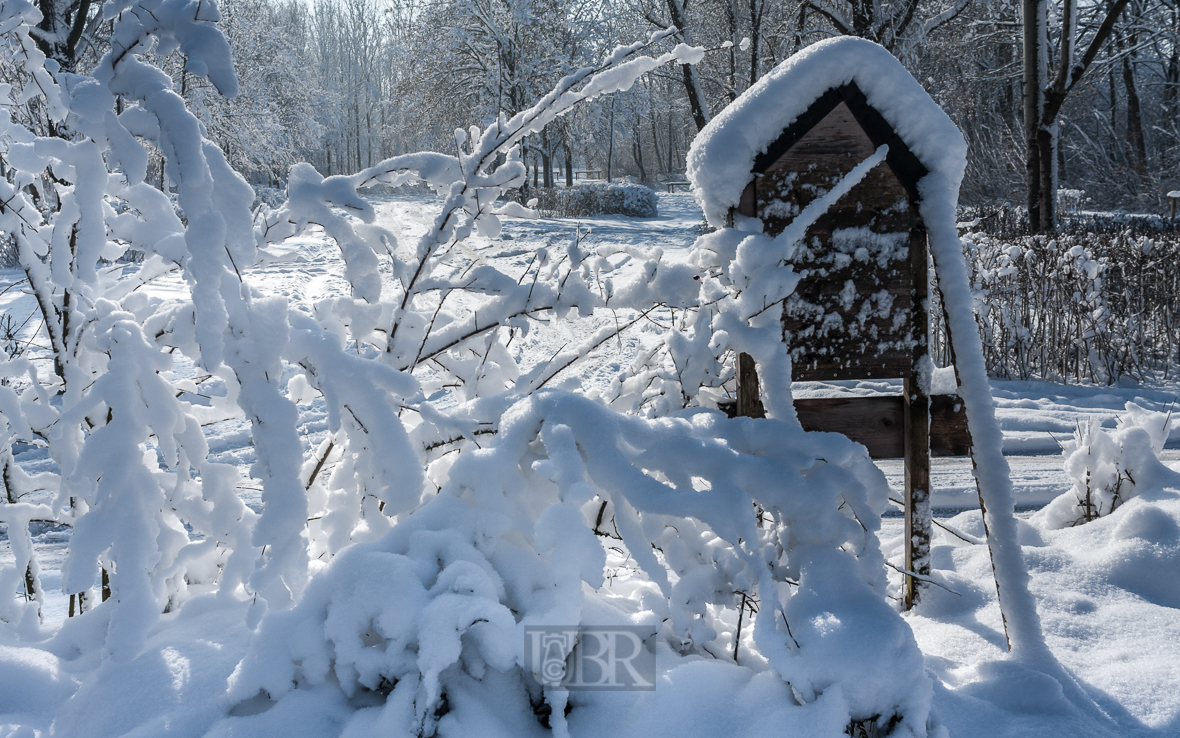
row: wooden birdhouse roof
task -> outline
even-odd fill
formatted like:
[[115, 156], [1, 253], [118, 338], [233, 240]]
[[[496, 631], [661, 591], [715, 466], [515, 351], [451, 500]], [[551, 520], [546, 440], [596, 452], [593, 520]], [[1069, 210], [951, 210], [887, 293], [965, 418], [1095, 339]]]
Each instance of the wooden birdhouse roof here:
[[885, 48], [864, 39], [841, 37], [816, 43], [777, 66], [723, 111], [698, 135], [688, 154], [688, 174], [708, 222], [716, 226], [724, 226], [729, 209], [738, 206], [743, 190], [756, 174], [765, 171], [793, 145], [840, 105], [845, 105], [875, 146], [889, 144], [888, 165], [916, 199], [918, 182], [930, 172], [939, 172], [952, 182], [960, 182], [966, 163], [966, 143], [955, 125], [903, 66]]

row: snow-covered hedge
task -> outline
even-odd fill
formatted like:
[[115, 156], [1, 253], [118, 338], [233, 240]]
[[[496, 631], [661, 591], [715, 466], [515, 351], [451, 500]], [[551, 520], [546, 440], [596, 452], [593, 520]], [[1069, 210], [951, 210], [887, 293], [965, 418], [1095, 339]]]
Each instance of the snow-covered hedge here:
[[[1096, 222], [1087, 219], [1054, 236], [1004, 234], [1002, 229], [966, 233], [963, 237], [988, 370], [991, 376], [1008, 379], [1040, 378], [1068, 382], [1114, 383], [1126, 375], [1143, 381], [1165, 375], [1177, 366], [1176, 345], [1180, 323], [1180, 272], [1173, 266], [1180, 261], [1180, 236], [1176, 232], [1115, 221]], [[939, 321], [935, 320], [935, 356], [944, 361], [950, 358]]]
[[529, 196], [538, 198], [537, 208], [546, 213], [561, 217], [579, 218], [600, 215], [622, 215], [641, 218], [649, 218], [658, 216], [658, 199], [656, 193], [646, 186], [629, 183], [589, 183], [577, 185], [571, 188], [535, 188], [529, 191]]

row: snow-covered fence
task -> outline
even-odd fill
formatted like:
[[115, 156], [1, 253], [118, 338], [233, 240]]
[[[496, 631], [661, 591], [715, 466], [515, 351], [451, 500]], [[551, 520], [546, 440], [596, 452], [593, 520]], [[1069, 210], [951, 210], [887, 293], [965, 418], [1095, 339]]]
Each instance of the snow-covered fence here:
[[592, 183], [577, 185], [571, 188], [532, 188], [526, 195], [537, 199], [536, 209], [547, 215], [576, 218], [615, 214], [641, 218], [649, 218], [658, 216], [658, 199], [656, 193], [646, 186], [628, 183]]

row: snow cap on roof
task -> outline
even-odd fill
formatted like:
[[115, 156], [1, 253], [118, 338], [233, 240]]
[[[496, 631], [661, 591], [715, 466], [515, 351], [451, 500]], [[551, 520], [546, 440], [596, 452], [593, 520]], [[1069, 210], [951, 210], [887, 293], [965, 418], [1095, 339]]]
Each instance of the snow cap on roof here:
[[854, 81], [871, 106], [878, 111], [928, 171], [941, 173], [958, 188], [966, 165], [966, 143], [957, 127], [907, 70], [886, 49], [871, 41], [853, 37], [836, 37], [813, 44], [788, 59], [758, 81], [717, 116], [696, 136], [687, 156], [687, 176], [693, 183], [696, 196], [710, 225], [724, 227], [729, 209], [737, 206], [743, 189], [751, 179], [755, 158], [762, 153], [801, 115], [828, 91]]

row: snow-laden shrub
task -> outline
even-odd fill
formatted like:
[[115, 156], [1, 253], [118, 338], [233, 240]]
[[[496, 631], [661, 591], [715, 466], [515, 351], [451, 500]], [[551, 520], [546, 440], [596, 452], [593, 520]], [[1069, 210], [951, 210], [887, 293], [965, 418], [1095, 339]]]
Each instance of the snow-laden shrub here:
[[[426, 448], [460, 448], [484, 419], [480, 409], [462, 408], [452, 418], [427, 403], [415, 370], [430, 360], [434, 378], [469, 399], [509, 391], [525, 395], [564, 369], [565, 353], [514, 386], [519, 370], [499, 333], [530, 318], [589, 312], [609, 298], [588, 291], [598, 259], [575, 247], [551, 261], [540, 254], [525, 285], [485, 264], [454, 272], [455, 251], [474, 230], [495, 235], [501, 214], [531, 215], [515, 204], [497, 209], [491, 205], [525, 178], [518, 143], [581, 101], [630, 87], [640, 75], [663, 64], [698, 60], [703, 52], [682, 44], [655, 57], [642, 53], [668, 38], [670, 30], [616, 50], [597, 66], [576, 70], [529, 110], [455, 135], [459, 157], [426, 152], [393, 158], [353, 176], [323, 177], [307, 164], [292, 166], [283, 207], [251, 213], [255, 196], [154, 61], [179, 51], [190, 74], [207, 78], [220, 94], [236, 95], [237, 83], [216, 7], [205, 0], [120, 0], [102, 9], [112, 26], [111, 48], [89, 77], [65, 73], [43, 54], [31, 34], [42, 15], [29, 1], [0, 4], [0, 54], [23, 69], [26, 88], [0, 84], [0, 97], [17, 106], [34, 101], [60, 135], [47, 136], [7, 118], [0, 122], [0, 146], [9, 176], [0, 179], [0, 230], [12, 236], [40, 319], [36, 351], [0, 362], [0, 467], [6, 488], [4, 513], [18, 562], [0, 570], [0, 585], [25, 591], [30, 601], [0, 607], [0, 621], [40, 624], [39, 570], [32, 556], [27, 523], [36, 518], [74, 526], [62, 575], [71, 614], [101, 623], [86, 646], [121, 659], [135, 658], [161, 614], [182, 606], [194, 586], [250, 602], [250, 622], [299, 601], [311, 570], [310, 543], [326, 561], [344, 545], [377, 537], [423, 501]], [[267, 248], [318, 223], [339, 244], [352, 294], [325, 299], [310, 315], [250, 285], [250, 268], [267, 257]], [[394, 234], [373, 224], [374, 210], [357, 188], [419, 181], [447, 195], [439, 219], [415, 248], [397, 254]], [[247, 509], [237, 494], [244, 470], [211, 461], [203, 427], [212, 418], [246, 420], [256, 460], [249, 472], [261, 489], [261, 511]], [[326, 456], [306, 459], [296, 404], [318, 394], [326, 399], [330, 436], [324, 454], [340, 445], [327, 485], [315, 486]], [[55, 468], [36, 480], [20, 472], [10, 449], [18, 442], [46, 448]], [[145, 182], [150, 151], [165, 151], [173, 197]], [[138, 288], [175, 273], [186, 287], [165, 300]], [[399, 298], [382, 300], [381, 257], [392, 263]], [[452, 312], [439, 309], [455, 289], [476, 298]], [[399, 413], [415, 413], [413, 439]], [[119, 260], [129, 252], [143, 255], [129, 264]]]
[[658, 197], [652, 189], [643, 185], [628, 183], [587, 183], [568, 188], [535, 188], [529, 192], [538, 199], [537, 209], [561, 217], [580, 218], [601, 215], [621, 215], [643, 218], [650, 218], [658, 216]]
[[[511, 673], [517, 685], [533, 683], [523, 656], [525, 625], [649, 624], [658, 629], [665, 651], [739, 661], [757, 670], [771, 668], [789, 684], [799, 704], [823, 703], [841, 725], [862, 721], [898, 725], [896, 735], [925, 735], [932, 688], [911, 631], [886, 601], [883, 560], [876, 535], [889, 487], [862, 447], [837, 434], [805, 433], [797, 422], [726, 418], [718, 412], [699, 411], [661, 420], [640, 420], [567, 393], [546, 390], [518, 403], [507, 413], [496, 439], [484, 450], [465, 453], [455, 463], [441, 492], [374, 543], [352, 545], [317, 575], [296, 607], [264, 619], [250, 652], [231, 679], [230, 696], [237, 703], [264, 693], [272, 699], [334, 680], [347, 696], [379, 692], [384, 724], [407, 726], [409, 735], [431, 735], [440, 706], [461, 707], [464, 681], [483, 679], [489, 670]], [[757, 614], [735, 649], [735, 610], [744, 598], [759, 602]], [[634, 563], [630, 574], [606, 583], [607, 545]], [[553, 708], [549, 719], [561, 722], [564, 693], [546, 695]]]
[[1075, 213], [1087, 199], [1083, 190], [1077, 189], [1064, 189], [1057, 189], [1057, 199], [1059, 208], [1062, 213]]
[[[0, 229], [14, 242], [40, 322], [35, 348], [0, 364], [0, 462], [6, 495], [4, 512], [18, 560], [15, 572], [4, 567], [2, 621], [39, 621], [38, 568], [30, 556], [28, 522], [35, 518], [74, 526], [62, 579], [73, 615], [87, 611], [103, 592], [102, 636], [87, 644], [120, 659], [134, 657], [159, 616], [186, 600], [189, 586], [221, 584], [227, 594], [239, 590], [257, 561], [249, 539], [256, 516], [236, 496], [237, 469], [210, 461], [198, 413], [172, 382], [176, 347], [232, 388], [249, 387], [246, 415], [275, 429], [288, 425], [281, 417], [273, 344], [245, 336], [276, 307], [245, 290], [234, 264], [249, 265], [257, 259], [248, 207], [254, 193], [227, 164], [163, 72], [143, 57], [150, 48], [161, 57], [180, 51], [191, 74], [208, 80], [221, 94], [236, 95], [237, 85], [225, 40], [216, 27], [217, 11], [187, 0], [136, 0], [105, 5], [112, 45], [89, 77], [67, 73], [45, 56], [30, 34], [43, 15], [33, 4], [21, 0], [0, 5], [0, 54], [23, 71], [0, 95], [11, 106], [34, 105], [52, 125], [41, 128], [4, 115], [0, 148], [9, 169], [0, 182]], [[193, 298], [172, 304], [138, 291], [145, 283], [183, 269]], [[11, 452], [17, 441], [46, 448], [56, 468], [34, 477], [21, 473]], [[169, 151], [168, 178], [177, 187], [176, 202], [147, 182], [148, 149]], [[13, 581], [23, 581], [31, 600], [18, 606], [10, 601]], [[259, 445], [261, 464], [274, 462], [273, 436]]]
[[[975, 298], [975, 306], [990, 375], [1013, 379], [1043, 378], [1056, 381], [1112, 384], [1125, 375], [1143, 380], [1165, 375], [1176, 366], [1174, 327], [1180, 318], [1180, 303], [1169, 297], [1180, 291], [1180, 273], [1172, 267], [1180, 257], [1180, 240], [1174, 231], [1145, 222], [1086, 219], [1051, 237], [1003, 233], [1004, 225], [963, 235]], [[935, 305], [934, 342], [936, 357], [944, 362], [950, 358]]]
[[1062, 443], [1065, 471], [1073, 481], [1071, 489], [1054, 499], [1038, 514], [1049, 528], [1062, 528], [1089, 522], [1110, 514], [1128, 500], [1160, 485], [1164, 479], [1175, 475], [1158, 460], [1170, 431], [1171, 413], [1149, 411], [1129, 401], [1125, 407], [1126, 412], [1116, 418], [1116, 429], [1104, 429], [1099, 418], [1088, 418], [1085, 423], [1079, 423], [1072, 438]]

